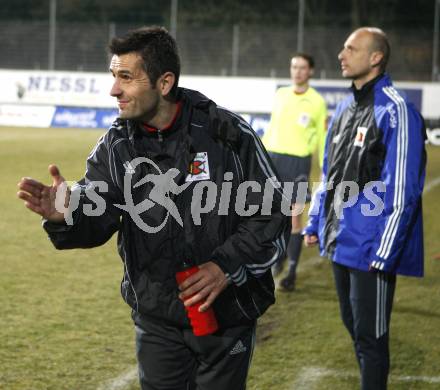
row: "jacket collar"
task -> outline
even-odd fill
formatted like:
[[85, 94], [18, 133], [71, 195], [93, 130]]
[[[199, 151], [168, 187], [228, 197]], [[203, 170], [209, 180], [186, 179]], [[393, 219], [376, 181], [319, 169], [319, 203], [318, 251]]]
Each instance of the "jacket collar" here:
[[353, 82], [350, 88], [351, 88], [355, 101], [358, 102], [362, 101], [365, 97], [369, 95], [372, 90], [374, 89], [375, 85], [383, 79], [388, 79], [388, 77], [383, 73], [382, 73], [366, 83], [359, 89], [358, 90], [355, 86]]

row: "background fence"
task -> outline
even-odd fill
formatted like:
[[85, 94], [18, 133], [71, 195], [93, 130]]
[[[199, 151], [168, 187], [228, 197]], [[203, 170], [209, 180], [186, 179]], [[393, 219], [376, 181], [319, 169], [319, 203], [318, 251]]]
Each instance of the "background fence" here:
[[[182, 73], [189, 75], [224, 75], [270, 77], [289, 77], [289, 64], [290, 56], [297, 48], [297, 26], [290, 28], [260, 25], [236, 24], [219, 27], [179, 27], [177, 37], [182, 63]], [[53, 69], [58, 70], [105, 71], [108, 67], [108, 56], [106, 49], [110, 36], [123, 34], [127, 30], [141, 25], [118, 23], [102, 23], [58, 22], [53, 37], [54, 46]], [[0, 68], [15, 69], [50, 69], [49, 21], [0, 21], [0, 48], [2, 55], [0, 59]], [[425, 28], [386, 29], [391, 42], [392, 52], [389, 70], [395, 80], [409, 80], [426, 81], [431, 80], [433, 49], [432, 25]], [[304, 29], [303, 51], [310, 52], [315, 58], [316, 63], [315, 78], [341, 78], [337, 55], [350, 31], [346, 28], [320, 26]]]

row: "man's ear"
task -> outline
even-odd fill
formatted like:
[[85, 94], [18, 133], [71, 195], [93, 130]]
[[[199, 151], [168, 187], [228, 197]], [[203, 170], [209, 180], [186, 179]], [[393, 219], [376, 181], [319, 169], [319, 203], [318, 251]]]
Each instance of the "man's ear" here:
[[376, 67], [380, 65], [384, 56], [382, 52], [378, 51], [376, 51], [372, 53], [370, 57], [370, 62], [372, 67]]
[[157, 83], [158, 83], [157, 87], [163, 96], [165, 96], [169, 94], [175, 83], [176, 79], [174, 73], [170, 72], [165, 72], [164, 74], [160, 76]]

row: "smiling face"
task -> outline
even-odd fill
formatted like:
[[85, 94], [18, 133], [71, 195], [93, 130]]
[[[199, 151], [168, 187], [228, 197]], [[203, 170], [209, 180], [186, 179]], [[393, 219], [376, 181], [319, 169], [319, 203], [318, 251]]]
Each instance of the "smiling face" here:
[[111, 90], [110, 95], [117, 98], [120, 119], [135, 119], [147, 123], [151, 121], [158, 113], [161, 99], [161, 91], [158, 87], [162, 78], [157, 79], [156, 85], [152, 84], [142, 65], [142, 60], [140, 56], [135, 52], [119, 55], [113, 55], [110, 66], [110, 71], [115, 79]]
[[372, 34], [365, 30], [357, 30], [350, 35], [344, 44], [343, 50], [339, 53], [338, 58], [341, 64], [342, 74], [344, 78], [352, 79], [357, 88], [361, 88], [364, 84], [377, 76], [380, 72], [379, 64], [383, 54], [377, 51], [373, 51], [373, 38]]

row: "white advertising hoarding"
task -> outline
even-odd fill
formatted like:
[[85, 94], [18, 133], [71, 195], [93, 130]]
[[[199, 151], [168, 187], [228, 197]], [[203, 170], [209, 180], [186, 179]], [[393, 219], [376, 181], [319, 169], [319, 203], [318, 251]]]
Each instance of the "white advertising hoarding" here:
[[[58, 106], [98, 108], [116, 108], [115, 98], [109, 95], [113, 80], [110, 73], [28, 71], [0, 70], [0, 82], [2, 86], [2, 93], [0, 97], [0, 104], [54, 105]], [[277, 88], [290, 83], [289, 79], [263, 78], [232, 77], [188, 76], [183, 75], [180, 79], [179, 86], [198, 90], [220, 105], [239, 113], [271, 113], [274, 95]], [[397, 82], [396, 87], [403, 90], [411, 101], [420, 109], [425, 118], [440, 118], [440, 83]], [[331, 112], [335, 105], [347, 92], [350, 82], [346, 80], [312, 80], [311, 84], [323, 95]]]
[[111, 107], [115, 105], [115, 99], [110, 96], [109, 93], [112, 83], [112, 79], [111, 74], [101, 73], [28, 71], [0, 70], [0, 82], [2, 86], [2, 93], [0, 99], [0, 103], [15, 104], [19, 103], [28, 104], [48, 104], [72, 106], [95, 107]]
[[12, 126], [35, 127], [45, 128], [50, 127], [55, 111], [55, 106], [35, 105], [24, 105], [4, 104], [0, 104], [0, 126]]

